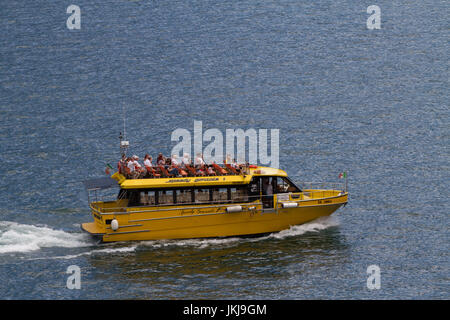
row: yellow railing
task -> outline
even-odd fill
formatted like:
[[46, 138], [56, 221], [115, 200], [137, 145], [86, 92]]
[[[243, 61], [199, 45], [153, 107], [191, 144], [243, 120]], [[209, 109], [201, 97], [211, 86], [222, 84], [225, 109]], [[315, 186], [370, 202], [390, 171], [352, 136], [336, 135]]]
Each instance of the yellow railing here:
[[[94, 202], [90, 204], [92, 210], [100, 214], [122, 214], [144, 212], [151, 212], [177, 210], [183, 207], [188, 208], [209, 208], [224, 207], [238, 205], [246, 207], [258, 206], [262, 206], [262, 200], [261, 196], [256, 196], [252, 197], [246, 197], [246, 200], [236, 201], [238, 200], [229, 200], [217, 202], [212, 201], [203, 202], [177, 203], [170, 205], [164, 205], [164, 209], [159, 205], [148, 205], [127, 207], [127, 200], [122, 200], [107, 202]], [[307, 189], [300, 193], [295, 193], [283, 194], [283, 198], [278, 194], [274, 194], [274, 209], [278, 210], [279, 204], [284, 201], [293, 202], [300, 202], [337, 197], [346, 193], [341, 190], [308, 189]], [[119, 202], [123, 204], [123, 206], [119, 206]]]

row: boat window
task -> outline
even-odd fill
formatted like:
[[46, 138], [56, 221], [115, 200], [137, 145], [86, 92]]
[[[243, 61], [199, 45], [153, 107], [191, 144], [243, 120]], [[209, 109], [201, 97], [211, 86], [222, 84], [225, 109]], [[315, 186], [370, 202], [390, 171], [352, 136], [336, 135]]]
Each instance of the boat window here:
[[140, 204], [143, 205], [155, 205], [156, 203], [155, 191], [141, 191], [140, 196]]
[[245, 187], [232, 187], [230, 188], [231, 202], [247, 202], [248, 200], [247, 192], [247, 188]]
[[260, 194], [260, 177], [253, 177], [249, 185], [248, 186], [248, 195], [251, 197], [259, 196]]
[[174, 204], [174, 191], [172, 190], [160, 190], [162, 191], [158, 191], [158, 197], [159, 205], [169, 205]]
[[274, 179], [275, 184], [274, 189], [274, 193], [278, 193], [297, 192], [301, 192], [299, 188], [292, 183], [291, 181], [284, 177], [276, 177], [276, 179]]
[[194, 195], [195, 203], [202, 203], [209, 202], [210, 200], [210, 190], [206, 188], [200, 188], [194, 190]]
[[216, 203], [224, 203], [228, 201], [228, 189], [226, 188], [216, 188], [212, 189], [212, 201]]
[[179, 190], [175, 190], [176, 203], [181, 204], [187, 203], [191, 203], [192, 201], [192, 190], [190, 189], [177, 189]]
[[130, 207], [139, 206], [140, 204], [140, 195], [139, 191], [134, 190], [130, 190], [129, 192], [128, 190], [129, 199], [128, 206]]
[[119, 193], [117, 197], [117, 200], [126, 199], [130, 198], [129, 197], [129, 194], [126, 189], [120, 189]]

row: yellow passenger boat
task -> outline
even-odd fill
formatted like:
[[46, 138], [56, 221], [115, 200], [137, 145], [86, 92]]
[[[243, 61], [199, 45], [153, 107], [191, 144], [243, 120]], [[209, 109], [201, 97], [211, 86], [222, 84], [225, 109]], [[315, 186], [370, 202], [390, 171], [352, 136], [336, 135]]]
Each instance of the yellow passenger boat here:
[[[328, 216], [347, 203], [348, 197], [346, 183], [324, 188], [311, 186], [302, 189], [294, 183], [283, 170], [267, 167], [244, 165], [240, 173], [227, 171], [227, 166], [215, 166], [224, 169], [217, 171], [217, 175], [207, 176], [162, 177], [155, 175], [148, 178], [130, 179], [124, 174], [117, 172], [111, 176], [86, 182], [89, 196], [89, 204], [95, 221], [81, 224], [82, 229], [92, 235], [100, 238], [103, 242], [141, 240], [200, 238], [257, 235], [277, 232], [324, 216]], [[98, 194], [113, 185], [119, 188], [117, 198], [112, 201], [103, 201], [98, 199]]]

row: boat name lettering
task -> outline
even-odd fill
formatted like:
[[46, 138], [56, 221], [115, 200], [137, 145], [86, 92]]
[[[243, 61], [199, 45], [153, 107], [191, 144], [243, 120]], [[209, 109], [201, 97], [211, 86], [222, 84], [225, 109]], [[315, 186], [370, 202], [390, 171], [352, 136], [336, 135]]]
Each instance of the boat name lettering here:
[[194, 182], [209, 181], [217, 181], [220, 179], [218, 178], [198, 178], [194, 180]]
[[177, 179], [172, 179], [165, 182], [168, 183], [173, 183], [186, 182], [190, 182], [190, 179], [183, 179], [175, 180]]
[[181, 211], [181, 215], [189, 214], [193, 215], [194, 214], [205, 214], [216, 213], [221, 212], [222, 208], [220, 207], [216, 207], [218, 208], [212, 208], [194, 209], [182, 209]]
[[[188, 182], [192, 182], [192, 180], [190, 179], [171, 179], [165, 182], [168, 183], [179, 183]], [[193, 180], [193, 182], [213, 181], [219, 181], [219, 178], [215, 177], [217, 178], [198, 178]]]

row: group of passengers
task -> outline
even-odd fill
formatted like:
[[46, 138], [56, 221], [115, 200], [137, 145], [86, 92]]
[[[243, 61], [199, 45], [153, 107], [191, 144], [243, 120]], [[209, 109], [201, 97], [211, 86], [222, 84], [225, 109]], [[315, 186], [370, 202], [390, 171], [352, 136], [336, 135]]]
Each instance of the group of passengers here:
[[[118, 162], [118, 169], [119, 173], [123, 174], [129, 178], [162, 177], [175, 177], [198, 176], [213, 176], [218, 174], [217, 170], [224, 171], [214, 163], [212, 164], [206, 164], [201, 154], [197, 154], [194, 160], [190, 159], [189, 154], [185, 153], [182, 159], [178, 159], [177, 155], [172, 155], [172, 157], [166, 157], [161, 153], [159, 153], [155, 164], [153, 164], [153, 158], [148, 153], [144, 157], [143, 165], [139, 161], [139, 157], [135, 155], [128, 157], [126, 155], [122, 155], [122, 159]], [[241, 172], [242, 166], [237, 163], [235, 159], [232, 162], [228, 156], [228, 160], [223, 161], [230, 170], [227, 172], [236, 174]]]

